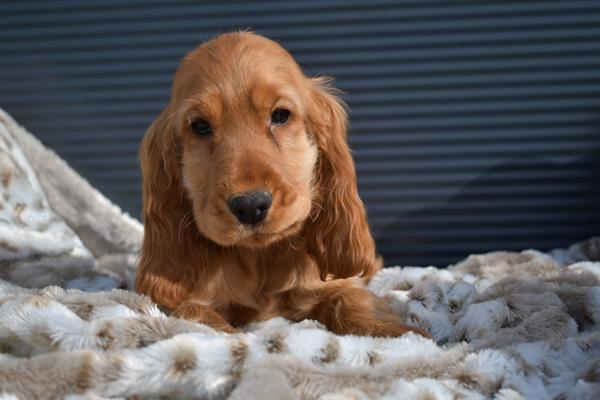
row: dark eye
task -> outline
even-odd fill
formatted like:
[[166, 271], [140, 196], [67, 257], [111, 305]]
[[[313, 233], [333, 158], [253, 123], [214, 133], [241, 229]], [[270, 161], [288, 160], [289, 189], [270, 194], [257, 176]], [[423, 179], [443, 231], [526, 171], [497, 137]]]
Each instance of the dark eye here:
[[272, 112], [271, 117], [271, 122], [274, 124], [284, 124], [287, 122], [290, 115], [290, 111], [285, 109], [279, 108], [277, 108]]
[[210, 125], [205, 121], [201, 119], [200, 119], [193, 122], [192, 121], [191, 127], [194, 132], [202, 136], [209, 135], [212, 133], [212, 129]]

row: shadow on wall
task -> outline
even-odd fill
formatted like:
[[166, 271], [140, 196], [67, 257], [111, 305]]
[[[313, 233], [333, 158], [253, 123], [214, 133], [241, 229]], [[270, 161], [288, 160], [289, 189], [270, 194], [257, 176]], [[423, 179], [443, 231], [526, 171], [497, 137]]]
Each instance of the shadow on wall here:
[[465, 186], [456, 194], [438, 206], [423, 209], [403, 216], [384, 228], [377, 239], [378, 251], [384, 258], [385, 265], [422, 265], [424, 259], [430, 265], [442, 267], [460, 260], [470, 254], [499, 250], [510, 250], [517, 251], [528, 248], [547, 250], [558, 247], [567, 247], [571, 244], [600, 233], [600, 151], [587, 156], [565, 163], [540, 159], [513, 158], [488, 170]]

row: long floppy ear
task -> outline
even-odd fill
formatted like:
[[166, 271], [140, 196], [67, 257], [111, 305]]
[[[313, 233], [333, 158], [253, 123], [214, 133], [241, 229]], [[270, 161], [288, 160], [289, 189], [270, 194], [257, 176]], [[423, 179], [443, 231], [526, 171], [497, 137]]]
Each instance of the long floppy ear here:
[[344, 103], [338, 97], [338, 91], [328, 85], [329, 80], [325, 78], [310, 79], [311, 87], [310, 104], [308, 112], [308, 127], [318, 146], [319, 154], [315, 179], [316, 191], [311, 214], [304, 231], [307, 251], [317, 260], [323, 280], [330, 274], [337, 278], [342, 278], [360, 275], [369, 277], [378, 269], [376, 261], [375, 246], [368, 226], [365, 208], [358, 194], [353, 160], [347, 142], [347, 115]]
[[136, 278], [136, 291], [149, 295], [156, 302], [169, 308], [173, 308], [184, 300], [187, 292], [191, 290], [189, 273], [193, 274], [182, 259], [186, 254], [186, 243], [190, 241], [190, 227], [184, 219], [190, 217], [191, 203], [186, 197], [181, 182], [180, 152], [171, 105], [167, 106], [148, 129], [139, 149], [140, 166], [142, 171], [144, 238]]

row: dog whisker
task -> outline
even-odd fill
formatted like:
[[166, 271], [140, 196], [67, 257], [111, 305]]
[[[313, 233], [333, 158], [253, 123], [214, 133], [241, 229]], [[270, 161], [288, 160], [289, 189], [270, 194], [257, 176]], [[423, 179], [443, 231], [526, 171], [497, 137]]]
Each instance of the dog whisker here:
[[171, 120], [171, 118], [172, 118], [177, 115], [185, 111], [184, 109], [180, 109], [175, 111], [168, 116], [165, 121], [167, 122]]
[[311, 222], [315, 222], [320, 213], [325, 211], [324, 207], [318, 202], [314, 201], [312, 203], [313, 207], [310, 212], [308, 216], [311, 220]]
[[[181, 235], [183, 230], [186, 229], [193, 220], [193, 209], [190, 209], [182, 218], [179, 224], [178, 229], [178, 240], [181, 240]], [[184, 221], [191, 216], [192, 216], [191, 220], [183, 228]]]

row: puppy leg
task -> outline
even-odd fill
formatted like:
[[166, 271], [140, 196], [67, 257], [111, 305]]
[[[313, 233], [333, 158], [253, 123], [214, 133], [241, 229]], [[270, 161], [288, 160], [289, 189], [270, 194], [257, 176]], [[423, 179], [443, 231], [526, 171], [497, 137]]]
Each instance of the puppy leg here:
[[192, 300], [188, 300], [180, 305], [174, 310], [173, 314], [179, 318], [194, 321], [205, 324], [216, 330], [222, 331], [228, 333], [234, 333], [238, 331], [228, 323], [222, 316], [212, 309], [202, 304], [197, 303]]
[[391, 312], [385, 302], [364, 288], [356, 285], [353, 279], [326, 281], [322, 288], [310, 290], [306, 289], [294, 290], [286, 300], [287, 304], [304, 304], [304, 312], [296, 312], [290, 318], [297, 319], [308, 318], [316, 320], [326, 325], [328, 329], [337, 334], [351, 334], [363, 336], [392, 337], [397, 337], [409, 332], [414, 332], [426, 337], [432, 336], [424, 330], [414, 327], [406, 326], [400, 318]]

